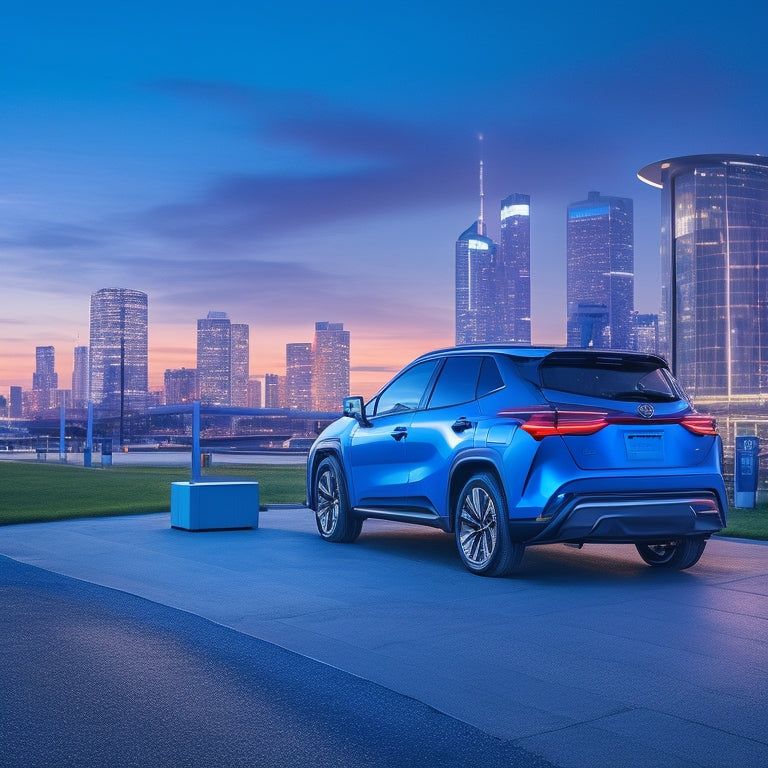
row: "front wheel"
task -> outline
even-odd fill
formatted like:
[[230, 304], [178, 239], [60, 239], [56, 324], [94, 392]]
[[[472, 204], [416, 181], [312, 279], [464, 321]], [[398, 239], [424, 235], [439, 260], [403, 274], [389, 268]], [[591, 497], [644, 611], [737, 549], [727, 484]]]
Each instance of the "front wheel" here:
[[504, 498], [495, 478], [490, 473], [481, 473], [472, 477], [464, 486], [458, 498], [455, 516], [455, 536], [460, 557], [468, 570], [478, 575], [498, 577], [509, 575], [519, 568], [524, 552], [524, 544], [511, 541]]
[[362, 529], [362, 519], [351, 511], [343, 470], [336, 457], [328, 456], [320, 462], [315, 475], [314, 488], [316, 525], [320, 534], [326, 541], [349, 543], [357, 539]]
[[689, 536], [677, 540], [656, 544], [635, 544], [636, 548], [640, 556], [648, 565], [673, 570], [683, 570], [691, 567], [699, 560], [704, 551], [707, 540], [700, 537]]

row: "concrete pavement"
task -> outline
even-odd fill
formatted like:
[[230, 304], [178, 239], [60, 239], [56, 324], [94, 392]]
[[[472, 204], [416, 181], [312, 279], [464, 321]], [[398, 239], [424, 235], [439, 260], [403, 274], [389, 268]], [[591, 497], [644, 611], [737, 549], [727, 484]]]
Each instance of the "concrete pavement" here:
[[318, 537], [311, 512], [302, 508], [274, 508], [261, 513], [259, 530], [193, 533], [171, 529], [167, 514], [0, 527], [0, 554], [65, 575], [123, 591], [194, 614], [348, 672], [415, 699], [565, 768], [640, 768], [738, 765], [742, 768], [768, 767], [768, 545], [719, 539], [711, 540], [699, 564], [685, 573], [668, 573], [648, 568], [629, 546], [591, 546], [578, 551], [561, 546], [529, 549], [519, 578], [498, 580], [473, 577], [460, 565], [452, 538], [437, 531], [368, 520], [356, 545], [330, 545]]
[[393, 691], [202, 618], [139, 597], [46, 571], [0, 555], [0, 764], [4, 768], [378, 768], [401, 766], [424, 768], [502, 768], [555, 768], [543, 759]]

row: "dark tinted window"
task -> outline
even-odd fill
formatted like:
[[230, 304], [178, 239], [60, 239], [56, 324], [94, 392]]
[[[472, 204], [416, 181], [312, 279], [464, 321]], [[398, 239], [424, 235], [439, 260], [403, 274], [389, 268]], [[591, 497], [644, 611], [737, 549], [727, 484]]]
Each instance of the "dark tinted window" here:
[[447, 358], [440, 374], [429, 402], [429, 408], [437, 408], [467, 402], [474, 400], [482, 357], [473, 357], [457, 356]]
[[407, 370], [392, 382], [381, 394], [377, 399], [375, 415], [416, 409], [419, 405], [425, 390], [439, 361], [433, 360], [417, 364]]
[[551, 362], [545, 360], [539, 368], [543, 388], [604, 399], [661, 402], [680, 399], [672, 378], [663, 368], [650, 361], [612, 358], [606, 358], [605, 362], [600, 357], [579, 359], [575, 358]]
[[489, 357], [483, 359], [477, 390], [477, 397], [482, 397], [503, 387], [504, 383], [495, 360]]

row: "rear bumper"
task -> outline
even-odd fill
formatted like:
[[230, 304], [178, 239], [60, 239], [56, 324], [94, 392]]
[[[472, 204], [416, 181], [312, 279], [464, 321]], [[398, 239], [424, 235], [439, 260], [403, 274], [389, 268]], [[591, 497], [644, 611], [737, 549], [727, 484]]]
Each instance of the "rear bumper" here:
[[719, 478], [714, 478], [713, 487], [701, 489], [672, 489], [605, 491], [597, 491], [578, 488], [563, 489], [543, 511], [536, 522], [541, 526], [536, 534], [528, 540], [529, 544], [558, 542], [651, 543], [688, 536], [709, 536], [725, 527], [725, 489], [718, 487]]

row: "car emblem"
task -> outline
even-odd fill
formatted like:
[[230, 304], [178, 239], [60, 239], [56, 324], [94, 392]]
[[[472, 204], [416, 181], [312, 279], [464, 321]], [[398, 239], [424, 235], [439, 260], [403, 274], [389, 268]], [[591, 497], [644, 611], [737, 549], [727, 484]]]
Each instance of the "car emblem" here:
[[637, 410], [638, 414], [643, 418], [648, 419], [652, 418], [655, 412], [654, 406], [649, 403], [643, 403], [637, 406]]

